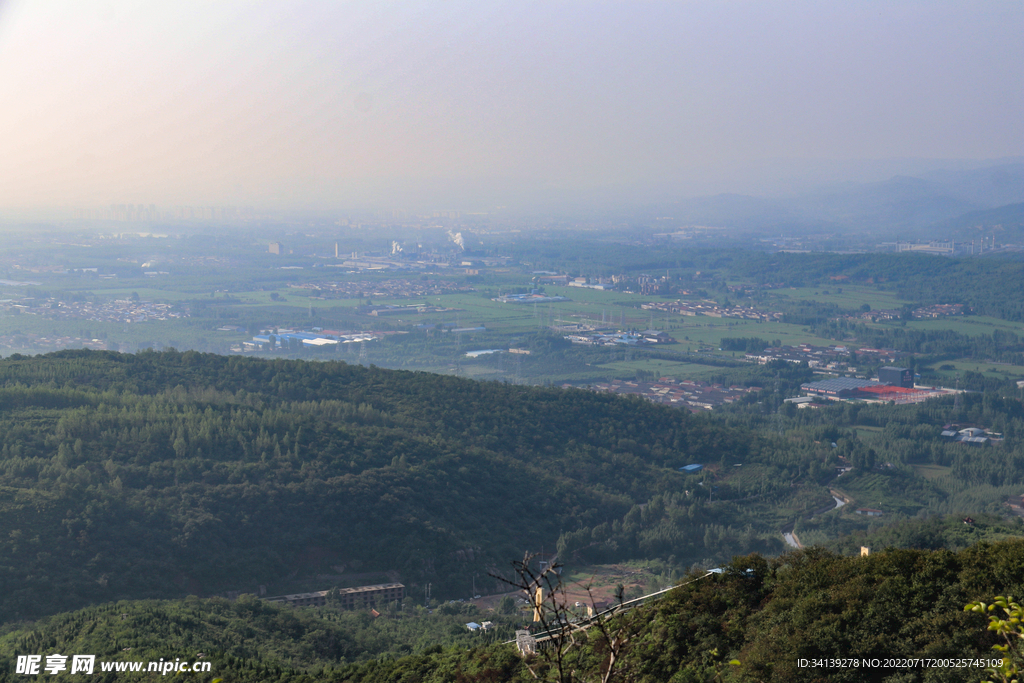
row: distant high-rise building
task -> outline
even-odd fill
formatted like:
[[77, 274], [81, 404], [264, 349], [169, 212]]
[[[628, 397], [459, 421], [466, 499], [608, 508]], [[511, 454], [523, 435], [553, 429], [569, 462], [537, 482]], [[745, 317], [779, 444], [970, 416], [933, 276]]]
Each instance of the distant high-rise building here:
[[279, 255], [283, 253], [283, 248], [280, 242], [273, 242], [269, 244], [269, 253]]

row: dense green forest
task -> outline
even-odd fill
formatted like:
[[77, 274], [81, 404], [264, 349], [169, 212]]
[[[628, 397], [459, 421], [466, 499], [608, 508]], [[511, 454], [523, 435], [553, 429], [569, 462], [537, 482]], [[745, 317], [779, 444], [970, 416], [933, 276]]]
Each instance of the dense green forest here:
[[[607, 623], [607, 634], [623, 639], [610, 680], [643, 683], [723, 681], [977, 681], [985, 675], [984, 667], [975, 663], [950, 665], [949, 660], [998, 658], [984, 615], [964, 610], [967, 603], [1024, 591], [1024, 541], [975, 544], [963, 550], [891, 550], [864, 557], [845, 557], [819, 549], [795, 552], [770, 560], [754, 554], [733, 559], [719, 574], [694, 573], [660, 599], [624, 613]], [[351, 683], [399, 683], [532, 681], [535, 674], [557, 681], [541, 657], [526, 663], [507, 642], [510, 628], [524, 625], [525, 615], [493, 615], [498, 631], [472, 634], [460, 623], [473, 618], [472, 609], [456, 606], [433, 613], [395, 603], [378, 617], [328, 607], [292, 609], [244, 597], [236, 601], [189, 599], [169, 602], [121, 602], [59, 615], [10, 631], [0, 639], [4, 679], [27, 679], [13, 674], [10, 663], [20, 654], [95, 652], [99, 661], [151, 661], [171, 655], [187, 661], [210, 660], [212, 675], [231, 681], [343, 681]], [[592, 628], [566, 656], [572, 663], [575, 680], [586, 680], [608, 667], [609, 638]], [[142, 680], [144, 675], [107, 673], [96, 680]], [[909, 658], [939, 660], [930, 666], [885, 661]], [[842, 663], [800, 666], [800, 660], [841, 659]]]
[[[108, 352], [67, 351], [0, 361], [0, 608], [5, 620], [29, 618], [111, 600], [212, 595], [229, 591], [283, 593], [400, 578], [411, 596], [462, 597], [503, 588], [486, 576], [525, 551], [558, 551], [563, 562], [575, 564], [661, 559], [674, 571], [720, 563], [752, 551], [775, 555], [784, 549], [781, 530], [793, 527], [810, 544], [932, 514], [1005, 514], [1005, 501], [1024, 487], [1023, 416], [1019, 400], [996, 393], [967, 394], [958, 408], [940, 401], [912, 406], [842, 405], [799, 411], [773, 391], [757, 393], [717, 414], [697, 415], [638, 399], [576, 390], [546, 389], [349, 365], [169, 352], [125, 355]], [[943, 441], [938, 434], [948, 421], [983, 425], [1006, 435], [1000, 444], [980, 449]], [[782, 366], [762, 370], [780, 390], [801, 380], [806, 370]], [[830, 488], [838, 488], [856, 504], [835, 511]], [[854, 507], [884, 507], [882, 519], [856, 515]], [[692, 462], [706, 465], [698, 474], [683, 475], [677, 469]]]
[[[544, 550], [571, 569], [637, 560], [655, 566], [662, 582], [729, 565], [733, 569], [669, 593], [669, 597], [625, 615], [621, 627], [635, 630], [620, 666], [624, 681], [703, 681], [721, 671], [726, 680], [883, 680], [861, 672], [794, 670], [796, 657], [982, 654], [991, 643], [979, 617], [961, 612], [966, 602], [1020, 590], [1021, 543], [989, 543], [1020, 536], [1024, 527], [1005, 505], [1024, 491], [1024, 409], [1013, 384], [914, 405], [834, 404], [802, 410], [782, 399], [808, 377], [808, 368], [786, 363], [759, 366], [748, 379], [768, 388], [713, 413], [697, 415], [634, 397], [491, 382], [346, 364], [184, 353], [63, 351], [39, 357], [13, 356], [0, 362], [0, 608], [5, 625], [0, 650], [11, 655], [73, 648], [121, 658], [208, 656], [230, 680], [526, 680], [531, 675], [505, 641], [525, 618], [510, 600], [494, 613], [448, 599], [509, 590], [499, 579], [513, 558]], [[224, 593], [273, 594], [370, 583], [397, 579], [406, 585], [406, 600], [379, 607], [380, 617], [336, 609], [294, 610], [246, 597], [225, 601]], [[940, 432], [949, 425], [979, 425], [1002, 437], [983, 447], [947, 441]], [[970, 680], [968, 670], [900, 672], [892, 680]], [[579, 666], [599, 668], [606, 649], [596, 639], [580, 650]], [[783, 531], [821, 548], [784, 554]], [[464, 623], [493, 620], [494, 630], [471, 634]], [[857, 514], [862, 506], [885, 511], [881, 518]], [[705, 465], [697, 474], [678, 471], [691, 462]], [[876, 554], [852, 560], [863, 544]], [[734, 656], [743, 666], [721, 668]]]
[[[952, 659], [999, 656], [989, 648], [996, 642], [982, 615], [963, 611], [966, 603], [1000, 594], [1019, 594], [1024, 585], [1020, 567], [1024, 559], [1024, 542], [1016, 541], [992, 545], [979, 544], [957, 553], [946, 551], [895, 550], [858, 558], [841, 557], [819, 549], [794, 553], [770, 561], [756, 555], [735, 558], [722, 573], [704, 580], [688, 581], [661, 600], [623, 616], [611, 629], [613, 635], [629, 636], [613, 674], [616, 680], [649, 683], [719, 680], [758, 681], [976, 681], [984, 675], [984, 667], [798, 666], [801, 659], [879, 660], [913, 658]], [[450, 651], [401, 659], [384, 667], [379, 663], [361, 665], [336, 676], [343, 681], [449, 681], [453, 671], [461, 672], [465, 681], [528, 681], [533, 676], [520, 661], [509, 660], [506, 650], [493, 646], [465, 654]], [[609, 642], [593, 632], [572, 665], [581, 673], [606, 670]], [[726, 664], [735, 657], [739, 665]]]
[[[27, 627], [18, 627], [0, 638], [0, 658], [6, 661], [12, 653], [51, 651], [95, 654], [101, 660], [156, 661], [169, 655], [189, 661], [212, 660], [211, 673], [233, 680], [276, 679], [289, 673], [310, 673], [341, 668], [347, 663], [441, 651], [443, 647], [465, 648], [510, 640], [514, 627], [523, 620], [519, 615], [489, 613], [484, 615], [471, 605], [461, 603], [445, 604], [431, 611], [408, 602], [381, 605], [377, 618], [367, 611], [347, 611], [332, 605], [316, 609], [298, 609], [260, 600], [245, 594], [237, 600], [188, 598], [177, 601], [119, 601], [47, 618]], [[470, 632], [464, 624], [472, 620], [490, 620], [495, 626], [486, 632]], [[0, 680], [13, 673], [0, 669]]]
[[679, 467], [689, 462], [748, 457], [759, 448], [756, 436], [642, 401], [580, 391], [549, 390], [331, 363], [276, 361], [177, 352], [125, 355], [67, 350], [39, 358], [14, 357], [0, 362], [0, 421], [3, 592], [0, 607], [8, 620], [121, 598], [160, 597], [234, 590], [254, 592], [260, 584], [282, 592], [303, 580], [345, 572], [398, 572], [410, 588], [432, 582], [436, 595], [468, 596], [475, 576], [529, 549], [551, 548], [562, 530], [610, 522], [652, 496], [680, 489]]

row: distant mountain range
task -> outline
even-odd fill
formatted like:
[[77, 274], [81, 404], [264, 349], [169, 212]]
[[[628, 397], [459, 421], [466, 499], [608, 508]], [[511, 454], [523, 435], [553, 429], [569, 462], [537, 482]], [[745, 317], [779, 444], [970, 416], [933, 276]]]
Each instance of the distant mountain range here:
[[948, 235], [952, 238], [960, 240], [979, 240], [983, 237], [988, 238], [994, 237], [997, 245], [1008, 243], [1024, 245], [1024, 201], [991, 209], [972, 211], [931, 226], [931, 233], [938, 235]]
[[674, 218], [689, 223], [794, 233], [824, 232], [873, 233], [881, 237], [892, 236], [921, 237], [953, 237], [962, 232], [965, 238], [978, 224], [987, 227], [1003, 225], [1006, 236], [995, 238], [1000, 242], [1020, 233], [1021, 205], [1024, 201], [1024, 163], [1012, 163], [967, 171], [935, 171], [917, 176], [895, 176], [885, 181], [866, 183], [847, 183], [789, 197], [772, 199], [738, 194], [726, 194], [683, 201], [672, 207]]

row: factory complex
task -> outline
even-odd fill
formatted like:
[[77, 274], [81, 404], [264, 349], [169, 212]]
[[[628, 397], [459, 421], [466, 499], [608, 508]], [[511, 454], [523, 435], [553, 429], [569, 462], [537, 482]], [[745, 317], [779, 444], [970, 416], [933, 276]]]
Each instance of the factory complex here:
[[254, 336], [251, 342], [243, 342], [244, 350], [270, 350], [326, 349], [331, 350], [336, 349], [339, 345], [372, 341], [379, 338], [379, 334], [362, 332], [354, 333], [331, 330], [323, 330], [318, 328], [311, 331], [304, 331], [279, 329], [275, 332], [267, 332]]
[[915, 385], [911, 371], [906, 368], [884, 367], [879, 370], [878, 380], [872, 380], [844, 377], [836, 378], [801, 384], [801, 390], [808, 396], [815, 396], [835, 400], [861, 401], [885, 403], [893, 402], [899, 404], [916, 403], [932, 398], [955, 393], [955, 391], [938, 387], [924, 387]]

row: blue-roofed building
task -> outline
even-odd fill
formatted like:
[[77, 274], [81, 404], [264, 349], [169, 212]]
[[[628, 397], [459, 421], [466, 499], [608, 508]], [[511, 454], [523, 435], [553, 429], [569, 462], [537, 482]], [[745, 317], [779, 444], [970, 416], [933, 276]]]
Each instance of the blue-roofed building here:
[[309, 340], [318, 338], [319, 335], [308, 333], [296, 332], [280, 333], [277, 338], [284, 340], [296, 339], [301, 340]]
[[[314, 333], [286, 331], [275, 334], [262, 334], [253, 336], [253, 342], [258, 345], [284, 349], [312, 348], [317, 349], [336, 347], [339, 342], [335, 339]], [[273, 343], [270, 342], [273, 337]]]
[[702, 464], [692, 464], [679, 468], [679, 471], [689, 474], [695, 473], [700, 471], [704, 468]]

